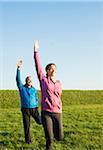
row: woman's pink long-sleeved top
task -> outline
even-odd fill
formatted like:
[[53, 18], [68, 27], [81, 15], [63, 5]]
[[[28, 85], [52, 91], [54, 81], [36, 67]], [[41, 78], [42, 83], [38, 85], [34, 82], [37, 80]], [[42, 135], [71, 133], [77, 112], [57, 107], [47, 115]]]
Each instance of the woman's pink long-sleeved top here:
[[43, 73], [42, 68], [40, 62], [39, 54], [38, 52], [34, 52], [34, 57], [36, 68], [37, 74], [40, 82], [41, 92], [41, 110], [43, 110], [56, 113], [62, 113], [62, 105], [61, 96], [62, 90], [60, 81], [58, 80], [54, 83], [52, 80], [47, 78]]

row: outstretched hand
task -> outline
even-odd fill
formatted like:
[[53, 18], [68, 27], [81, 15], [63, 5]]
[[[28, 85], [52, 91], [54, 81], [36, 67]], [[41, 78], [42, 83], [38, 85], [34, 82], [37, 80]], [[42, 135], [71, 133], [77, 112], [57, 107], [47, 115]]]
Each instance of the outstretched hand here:
[[21, 59], [18, 63], [17, 67], [20, 69], [22, 65], [23, 61]]
[[37, 39], [34, 44], [34, 50], [35, 52], [38, 51], [38, 50], [40, 46], [39, 45], [39, 41]]

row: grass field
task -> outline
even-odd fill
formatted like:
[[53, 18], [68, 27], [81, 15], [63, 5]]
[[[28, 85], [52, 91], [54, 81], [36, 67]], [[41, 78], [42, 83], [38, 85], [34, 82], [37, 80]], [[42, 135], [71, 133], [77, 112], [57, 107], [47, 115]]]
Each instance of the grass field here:
[[[64, 134], [65, 136], [63, 141], [59, 142], [57, 142], [54, 138], [54, 142], [53, 144], [54, 150], [103, 150], [103, 91], [87, 91], [73, 90], [69, 90], [67, 91], [63, 91], [62, 97], [63, 105], [63, 122]], [[25, 144], [24, 137], [24, 133], [22, 119], [20, 108], [20, 100], [19, 96], [18, 91], [10, 91], [6, 90], [4, 91], [0, 91], [0, 149], [5, 150], [13, 149], [22, 150], [22, 149], [29, 150], [45, 150], [45, 139], [43, 129], [41, 125], [36, 124], [34, 120], [31, 117], [31, 130], [32, 144], [29, 145]], [[38, 91], [38, 95], [40, 98], [40, 94]]]

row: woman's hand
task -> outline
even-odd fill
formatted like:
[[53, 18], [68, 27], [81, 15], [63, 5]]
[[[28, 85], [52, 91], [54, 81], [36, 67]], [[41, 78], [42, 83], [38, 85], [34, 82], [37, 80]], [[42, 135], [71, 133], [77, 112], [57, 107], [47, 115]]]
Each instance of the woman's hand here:
[[39, 41], [37, 39], [34, 44], [34, 51], [37, 52], [40, 46], [39, 45]]

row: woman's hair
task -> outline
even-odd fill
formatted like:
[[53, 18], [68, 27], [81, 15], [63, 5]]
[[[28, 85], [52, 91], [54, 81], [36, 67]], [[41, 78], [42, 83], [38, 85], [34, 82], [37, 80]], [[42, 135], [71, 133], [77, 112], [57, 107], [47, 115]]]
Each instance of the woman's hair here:
[[46, 73], [49, 68], [50, 70], [51, 65], [54, 65], [55, 67], [57, 66], [53, 63], [51, 63], [47, 64], [47, 66], [45, 68]]
[[53, 63], [51, 63], [47, 64], [47, 66], [45, 68], [47, 78], [48, 77], [47, 70], [50, 69], [51, 65], [54, 65], [55, 67], [57, 66]]

